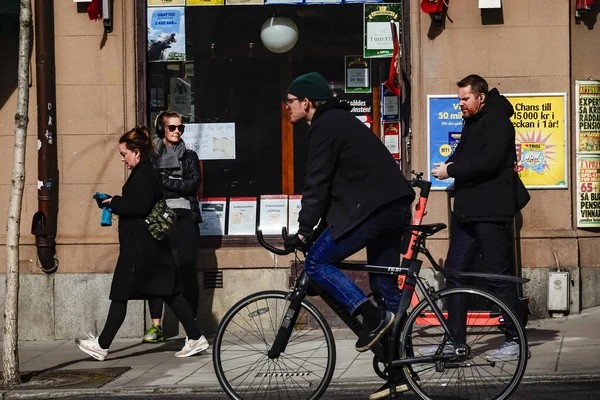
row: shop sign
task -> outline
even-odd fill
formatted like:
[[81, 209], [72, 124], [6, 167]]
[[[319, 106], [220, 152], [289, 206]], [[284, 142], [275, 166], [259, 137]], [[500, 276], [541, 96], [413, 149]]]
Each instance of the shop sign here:
[[203, 222], [199, 224], [200, 231], [200, 235], [215, 235], [220, 236], [225, 234], [225, 229], [226, 207], [227, 202], [225, 197], [220, 198], [199, 198], [200, 213]]
[[517, 161], [520, 168], [520, 177], [527, 188], [567, 188], [567, 161], [566, 93], [555, 93], [553, 94], [509, 94], [505, 95], [514, 108], [514, 114], [511, 118], [516, 134]]
[[370, 60], [360, 56], [345, 56], [345, 68], [346, 72], [345, 91], [347, 93], [371, 93], [370, 77], [371, 73], [371, 69]]
[[363, 23], [364, 27], [364, 57], [390, 57], [393, 55], [394, 47], [392, 36], [392, 31], [390, 28], [390, 22], [394, 21], [396, 25], [399, 39], [401, 36], [401, 27], [398, 21], [401, 21], [401, 3], [379, 3], [377, 4], [364, 4], [364, 19]]
[[186, 57], [185, 48], [185, 7], [149, 7], [147, 10], [148, 32], [148, 62], [173, 61], [185, 61]]
[[595, 228], [600, 227], [600, 155], [596, 154], [578, 154], [576, 162], [577, 166], [577, 227], [584, 228]]
[[259, 229], [265, 234], [276, 234], [281, 235], [283, 226], [287, 228], [288, 212], [288, 195], [260, 195], [260, 208]]
[[396, 95], [391, 91], [387, 87], [384, 83], [381, 87], [381, 92], [382, 96], [381, 100], [382, 116], [382, 121], [396, 121], [400, 119], [400, 97]]
[[231, 197], [229, 203], [228, 235], [256, 235], [256, 224], [257, 202], [256, 197]]
[[399, 160], [400, 158], [400, 122], [383, 122], [383, 132], [382, 139], [384, 144], [388, 149], [394, 158], [394, 159]]
[[600, 81], [575, 81], [575, 101], [576, 129], [577, 153], [600, 153]]
[[220, 6], [224, 5], [224, 0], [187, 0], [186, 5], [189, 6]]
[[348, 103], [351, 107], [350, 112], [355, 116], [369, 128], [372, 129], [373, 125], [373, 98], [371, 93], [346, 93], [343, 89], [341, 85], [335, 85], [332, 91], [334, 97], [340, 101]]
[[[567, 188], [567, 182], [566, 101], [566, 92], [556, 94], [509, 94], [505, 95], [516, 111], [511, 120], [515, 128], [516, 140], [515, 144], [521, 179], [528, 188]], [[434, 189], [444, 189], [452, 183], [454, 179], [438, 180], [431, 173], [434, 163], [445, 162], [452, 153], [460, 140], [463, 120], [457, 97], [453, 95], [433, 95], [428, 97], [427, 133], [428, 137], [428, 175]]]
[[185, 0], [148, 0], [147, 3], [148, 6], [185, 6]]

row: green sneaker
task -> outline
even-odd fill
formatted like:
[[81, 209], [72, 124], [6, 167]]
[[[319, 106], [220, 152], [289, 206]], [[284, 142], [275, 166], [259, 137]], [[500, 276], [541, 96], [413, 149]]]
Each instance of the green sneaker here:
[[165, 340], [162, 330], [160, 325], [153, 325], [147, 329], [142, 340], [143, 343], [153, 343], [164, 342]]

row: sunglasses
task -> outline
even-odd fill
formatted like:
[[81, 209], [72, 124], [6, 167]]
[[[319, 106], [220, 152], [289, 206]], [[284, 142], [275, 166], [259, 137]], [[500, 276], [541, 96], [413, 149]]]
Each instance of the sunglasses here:
[[182, 134], [183, 134], [185, 129], [185, 125], [181, 124], [183, 125], [165, 125], [166, 128], [168, 128], [169, 132], [175, 132], [175, 130], [177, 130]]

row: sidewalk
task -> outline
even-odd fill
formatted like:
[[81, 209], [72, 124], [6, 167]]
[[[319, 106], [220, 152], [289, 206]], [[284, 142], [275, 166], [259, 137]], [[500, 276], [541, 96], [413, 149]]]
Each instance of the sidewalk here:
[[[175, 358], [173, 353], [183, 346], [183, 338], [176, 338], [159, 345], [140, 344], [140, 339], [116, 340], [105, 362], [96, 361], [79, 351], [73, 341], [33, 341], [20, 343], [19, 353], [22, 372], [43, 370], [78, 371], [104, 368], [109, 369], [121, 367], [125, 372], [98, 388], [67, 389], [53, 386], [4, 391], [1, 398], [58, 398], [76, 395], [93, 394], [98, 396], [116, 393], [124, 394], [130, 392], [137, 395], [163, 391], [171, 393], [184, 393], [196, 391], [201, 387], [203, 391], [220, 390], [214, 373], [210, 349], [198, 356], [182, 359]], [[560, 318], [529, 321], [527, 329], [532, 357], [529, 361], [524, 381], [542, 381], [550, 379], [591, 379], [600, 377], [600, 307], [585, 310], [582, 314]], [[337, 330], [336, 335], [337, 360], [333, 384], [377, 384], [381, 382], [372, 369], [372, 353], [357, 353], [354, 349], [355, 338], [350, 331]]]

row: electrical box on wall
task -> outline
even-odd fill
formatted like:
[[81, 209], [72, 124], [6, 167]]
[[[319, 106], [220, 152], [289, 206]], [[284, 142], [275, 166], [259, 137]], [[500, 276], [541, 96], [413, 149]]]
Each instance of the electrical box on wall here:
[[564, 315], [569, 309], [570, 297], [569, 272], [550, 272], [548, 280], [548, 308], [549, 312], [557, 316], [557, 314]]

